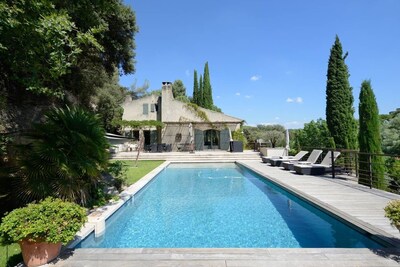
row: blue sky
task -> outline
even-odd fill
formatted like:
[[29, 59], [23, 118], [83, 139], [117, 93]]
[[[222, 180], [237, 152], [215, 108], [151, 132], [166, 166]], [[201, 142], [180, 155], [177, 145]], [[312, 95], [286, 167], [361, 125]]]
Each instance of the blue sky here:
[[150, 83], [150, 90], [160, 89], [162, 81], [182, 80], [187, 88], [187, 95], [191, 96], [193, 91], [193, 70], [203, 73], [204, 63], [209, 62], [210, 73], [214, 102], [224, 113], [246, 120], [248, 125], [267, 124], [281, 124], [288, 128], [301, 128], [303, 124], [319, 118], [325, 119], [325, 97], [327, 65], [330, 51], [336, 34], [340, 37], [344, 50], [349, 52], [346, 62], [350, 72], [350, 82], [353, 88], [355, 117], [358, 118], [358, 100], [361, 82], [365, 79], [370, 79], [375, 93], [380, 113], [387, 113], [400, 107], [400, 0], [251, 0], [247, 1], [209, 0], [198, 1], [182, 0], [124, 0], [135, 11], [140, 32], [136, 36], [136, 74], [121, 77], [120, 82], [123, 86], [130, 86], [136, 81], [139, 86], [147, 79]]

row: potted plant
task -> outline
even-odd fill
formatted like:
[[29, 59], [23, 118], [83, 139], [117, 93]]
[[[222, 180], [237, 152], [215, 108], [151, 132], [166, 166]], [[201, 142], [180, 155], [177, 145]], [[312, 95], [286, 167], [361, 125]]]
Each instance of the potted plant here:
[[400, 200], [394, 200], [390, 202], [389, 203], [385, 208], [385, 216], [389, 218], [391, 222], [391, 224], [400, 230]]
[[73, 239], [76, 233], [85, 223], [87, 218], [85, 209], [74, 203], [69, 202], [65, 202], [59, 199], [49, 197], [39, 203], [29, 204], [25, 207], [16, 209], [12, 211], [4, 217], [0, 227], [0, 240], [5, 244], [9, 244], [18, 242], [21, 248], [22, 254], [25, 264], [29, 267], [45, 264], [56, 258], [60, 252], [61, 244], [66, 244]]

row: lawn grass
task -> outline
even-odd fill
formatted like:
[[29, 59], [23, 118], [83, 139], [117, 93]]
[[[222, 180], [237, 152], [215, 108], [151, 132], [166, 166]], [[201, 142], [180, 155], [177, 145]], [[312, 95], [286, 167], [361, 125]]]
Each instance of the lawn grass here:
[[148, 160], [138, 161], [138, 164], [136, 168], [134, 160], [124, 160], [122, 161], [127, 167], [127, 184], [128, 186], [132, 184], [133, 184], [144, 176], [151, 171], [160, 165], [165, 161], [161, 160]]
[[22, 262], [22, 256], [20, 252], [20, 248], [18, 244], [11, 244], [13, 245], [5, 246], [1, 246], [0, 244], [0, 267], [4, 267], [13, 266], [17, 265], [20, 262]]

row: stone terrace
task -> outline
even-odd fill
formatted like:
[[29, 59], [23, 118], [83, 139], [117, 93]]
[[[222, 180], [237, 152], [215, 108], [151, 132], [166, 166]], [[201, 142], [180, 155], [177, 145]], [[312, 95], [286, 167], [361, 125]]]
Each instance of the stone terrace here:
[[[231, 161], [229, 162], [240, 160], [252, 160], [259, 161], [260, 157], [259, 153], [248, 150], [241, 152], [234, 153], [218, 150], [205, 150], [203, 151], [195, 151], [194, 153], [186, 152], [165, 152], [159, 153], [141, 152], [139, 156], [139, 160], [157, 160], [180, 161], [203, 161], [201, 160], [210, 161]], [[130, 159], [128, 160], [136, 159], [137, 153], [136, 151], [132, 152], [121, 152], [112, 155], [112, 159]]]

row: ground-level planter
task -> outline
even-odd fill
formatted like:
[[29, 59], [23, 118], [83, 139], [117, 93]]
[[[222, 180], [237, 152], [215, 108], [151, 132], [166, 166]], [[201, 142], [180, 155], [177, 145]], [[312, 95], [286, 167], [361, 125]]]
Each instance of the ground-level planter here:
[[85, 208], [81, 207], [77, 204], [50, 197], [39, 202], [26, 205], [28, 206], [15, 209], [2, 218], [0, 226], [0, 243], [7, 244], [19, 243], [25, 264], [29, 267], [43, 265], [53, 260], [60, 254], [61, 244], [66, 244], [74, 239], [75, 235], [85, 223], [87, 219], [87, 213]]
[[20, 245], [24, 262], [28, 267], [33, 267], [43, 265], [51, 261], [56, 258], [59, 254], [62, 246], [61, 242], [57, 243], [37, 242], [33, 242], [26, 239], [20, 241], [19, 244]]

